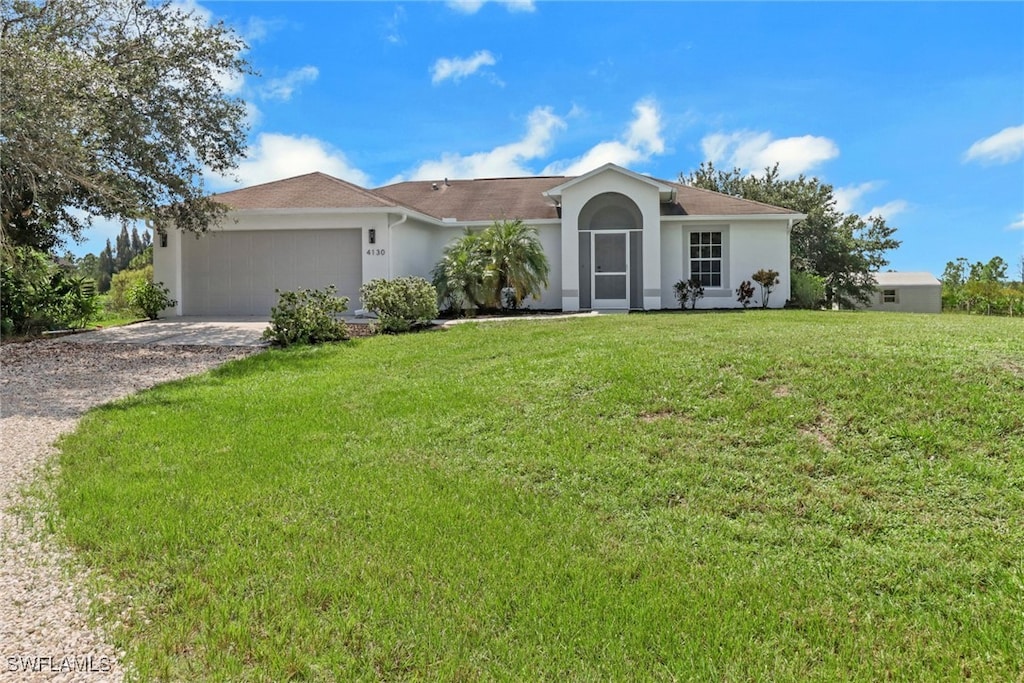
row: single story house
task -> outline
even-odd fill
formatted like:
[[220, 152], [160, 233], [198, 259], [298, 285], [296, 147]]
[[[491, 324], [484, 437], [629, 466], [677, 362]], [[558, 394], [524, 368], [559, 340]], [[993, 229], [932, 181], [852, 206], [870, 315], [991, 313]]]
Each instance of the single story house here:
[[942, 306], [941, 298], [942, 288], [941, 282], [930, 273], [926, 272], [881, 272], [873, 274], [876, 285], [868, 308], [875, 310], [920, 313], [940, 313]]
[[402, 182], [370, 190], [318, 172], [223, 193], [215, 198], [230, 207], [229, 217], [222, 226], [199, 237], [172, 229], [154, 236], [155, 279], [164, 283], [178, 303], [169, 315], [267, 315], [276, 301], [275, 289], [319, 288], [332, 284], [358, 310], [360, 286], [372, 279], [411, 275], [429, 278], [446, 245], [468, 229], [482, 229], [496, 220], [519, 219], [536, 228], [550, 265], [550, 285], [540, 298], [523, 304], [536, 309], [585, 310], [679, 308], [672, 286], [681, 279], [699, 278], [706, 290], [698, 308], [738, 308], [735, 289], [761, 267], [779, 271], [781, 280], [772, 297], [772, 307], [781, 307], [790, 295], [790, 232], [806, 216], [786, 209], [644, 176], [611, 163], [578, 177], [532, 177]]

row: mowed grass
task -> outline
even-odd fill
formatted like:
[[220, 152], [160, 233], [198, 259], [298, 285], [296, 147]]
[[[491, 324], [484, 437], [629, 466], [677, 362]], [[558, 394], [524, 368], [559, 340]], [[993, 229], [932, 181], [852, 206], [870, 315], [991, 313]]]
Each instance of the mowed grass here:
[[115, 596], [105, 610], [127, 615], [116, 637], [142, 680], [883, 680], [1020, 680], [1024, 673], [1024, 321], [993, 318], [751, 311], [709, 314], [655, 314], [458, 326], [446, 332], [364, 339], [340, 346], [268, 353], [95, 410], [62, 445], [59, 503], [65, 536]]

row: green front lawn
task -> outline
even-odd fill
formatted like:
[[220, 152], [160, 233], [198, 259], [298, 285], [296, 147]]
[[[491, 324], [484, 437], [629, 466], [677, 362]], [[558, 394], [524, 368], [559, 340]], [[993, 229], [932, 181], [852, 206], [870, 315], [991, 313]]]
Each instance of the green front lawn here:
[[143, 680], [417, 679], [422, 680], [851, 680], [1020, 679], [1024, 654], [1024, 324], [1018, 319], [751, 311], [713, 314], [656, 314], [459, 326], [445, 332], [363, 339], [334, 347], [268, 352], [94, 411], [63, 444], [59, 505], [67, 539], [118, 597], [104, 609], [130, 613], [116, 639]]

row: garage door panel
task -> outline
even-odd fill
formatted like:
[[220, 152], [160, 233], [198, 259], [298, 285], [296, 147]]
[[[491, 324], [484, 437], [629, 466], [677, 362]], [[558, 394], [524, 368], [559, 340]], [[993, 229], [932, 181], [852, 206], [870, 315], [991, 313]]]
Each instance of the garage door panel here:
[[334, 284], [340, 295], [350, 297], [350, 309], [358, 308], [358, 290], [362, 280], [361, 230], [357, 229], [331, 230], [230, 231], [207, 234], [198, 240], [183, 240], [183, 310], [186, 315], [269, 315], [270, 308], [277, 303], [276, 289], [283, 291], [305, 288], [321, 288]]

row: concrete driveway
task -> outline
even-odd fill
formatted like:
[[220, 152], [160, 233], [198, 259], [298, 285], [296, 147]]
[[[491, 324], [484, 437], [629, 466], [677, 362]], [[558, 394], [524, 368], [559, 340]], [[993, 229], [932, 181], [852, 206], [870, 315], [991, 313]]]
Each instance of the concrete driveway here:
[[267, 319], [258, 317], [214, 318], [184, 316], [142, 322], [129, 325], [108, 328], [61, 337], [62, 341], [77, 343], [109, 343], [160, 346], [262, 346], [266, 344], [260, 338], [263, 331], [269, 324]]

